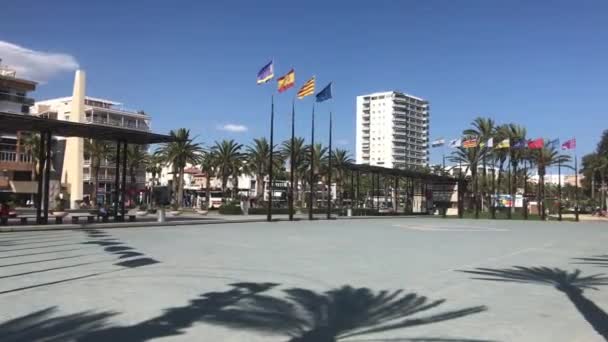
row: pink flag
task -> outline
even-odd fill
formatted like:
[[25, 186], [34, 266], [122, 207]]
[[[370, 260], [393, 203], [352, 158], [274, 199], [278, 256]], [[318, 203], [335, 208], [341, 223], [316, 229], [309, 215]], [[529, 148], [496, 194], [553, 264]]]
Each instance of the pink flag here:
[[576, 147], [576, 138], [571, 138], [573, 139], [568, 140], [563, 143], [562, 142], [561, 149], [564, 150], [568, 150], [575, 149]]

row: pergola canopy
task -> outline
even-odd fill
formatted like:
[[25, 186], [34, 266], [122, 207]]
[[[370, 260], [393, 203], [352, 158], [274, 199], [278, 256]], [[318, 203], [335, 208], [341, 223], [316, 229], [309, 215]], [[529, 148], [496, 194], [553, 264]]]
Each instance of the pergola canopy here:
[[126, 142], [128, 144], [144, 145], [171, 142], [176, 140], [175, 137], [138, 130], [119, 127], [115, 127], [91, 123], [80, 123], [62, 120], [43, 118], [31, 115], [0, 112], [0, 132], [13, 133], [20, 131], [26, 131], [49, 132], [53, 135], [65, 137], [79, 137], [99, 140], [116, 141]]
[[357, 171], [365, 173], [376, 173], [384, 175], [396, 176], [403, 177], [426, 180], [430, 180], [440, 182], [451, 182], [456, 183], [457, 179], [453, 177], [449, 176], [445, 176], [426, 173], [421, 172], [412, 170], [408, 170], [389, 168], [382, 167], [378, 166], [374, 166], [366, 164], [347, 164], [346, 168], [352, 171]]

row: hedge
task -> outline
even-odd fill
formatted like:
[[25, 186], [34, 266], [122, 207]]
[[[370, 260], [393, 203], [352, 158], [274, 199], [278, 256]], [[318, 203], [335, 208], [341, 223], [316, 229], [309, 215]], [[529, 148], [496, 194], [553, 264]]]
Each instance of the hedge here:
[[[262, 215], [267, 214], [267, 208], [249, 208], [248, 210], [248, 214], [251, 215]], [[273, 208], [272, 210], [272, 214], [279, 215], [288, 215], [289, 213], [289, 209], [287, 208]]]
[[220, 205], [219, 212], [220, 214], [227, 215], [242, 215], [242, 211], [240, 207], [241, 206], [230, 204], [225, 204], [221, 206]]

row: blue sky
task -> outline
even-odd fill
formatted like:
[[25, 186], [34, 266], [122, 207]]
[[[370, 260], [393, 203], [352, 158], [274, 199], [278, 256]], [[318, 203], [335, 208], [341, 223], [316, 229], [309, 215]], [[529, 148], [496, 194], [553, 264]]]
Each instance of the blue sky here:
[[[318, 107], [317, 139], [327, 141], [327, 114], [330, 109], [335, 113], [335, 139], [339, 147], [354, 150], [355, 134], [355, 96], [363, 93], [388, 90], [400, 90], [429, 100], [431, 104], [431, 138], [455, 138], [476, 116], [489, 116], [500, 122], [515, 122], [527, 126], [530, 136], [565, 139], [576, 135], [580, 154], [591, 152], [608, 122], [605, 101], [608, 94], [608, 4], [605, 0], [559, 1], [461, 1], [437, 0], [415, 1], [238, 1], [145, 1], [78, 1], [13, 1], [3, 5], [0, 26], [0, 40], [34, 50], [70, 55], [87, 73], [89, 95], [117, 100], [132, 108], [145, 110], [153, 116], [153, 128], [161, 133], [177, 127], [189, 127], [207, 146], [219, 139], [231, 137], [247, 144], [253, 137], [268, 136], [270, 97], [277, 85], [255, 86], [256, 71], [272, 57], [276, 62], [276, 74], [282, 74], [294, 66], [298, 85], [315, 74], [319, 86], [334, 80], [335, 99]], [[59, 70], [32, 95], [40, 99], [70, 95], [73, 76], [71, 71]], [[290, 131], [289, 112], [295, 89], [276, 97], [276, 140], [286, 139]], [[297, 134], [309, 138], [312, 97], [296, 102]], [[246, 132], [225, 132], [217, 129], [225, 124], [246, 125]], [[432, 152], [432, 161], [441, 160], [441, 149]]]

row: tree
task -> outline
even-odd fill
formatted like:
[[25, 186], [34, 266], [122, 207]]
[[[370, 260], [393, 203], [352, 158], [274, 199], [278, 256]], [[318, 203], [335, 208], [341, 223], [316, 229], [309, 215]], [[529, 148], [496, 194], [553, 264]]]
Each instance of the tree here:
[[480, 216], [479, 215], [479, 205], [477, 195], [477, 174], [478, 164], [480, 160], [482, 155], [482, 151], [479, 147], [469, 148], [458, 147], [457, 149], [453, 151], [450, 157], [450, 161], [457, 163], [466, 165], [464, 172], [465, 176], [469, 169], [471, 173], [471, 178], [473, 198], [473, 204], [475, 212], [476, 217]]
[[171, 165], [173, 174], [173, 179], [174, 189], [173, 193], [174, 197], [174, 205], [181, 206], [183, 198], [183, 194], [184, 170], [187, 164], [197, 165], [200, 161], [201, 156], [204, 152], [201, 144], [193, 142], [194, 138], [190, 138], [190, 129], [181, 128], [176, 131], [170, 131], [170, 136], [176, 140], [163, 145], [156, 153], [161, 156], [167, 165]]
[[[517, 179], [518, 167], [520, 163], [526, 159], [529, 153], [529, 150], [521, 148], [509, 148], [510, 156], [511, 172], [509, 176], [512, 174], [513, 180], [511, 183], [511, 187], [509, 190], [512, 200], [514, 200], [516, 185], [517, 187]], [[508, 133], [511, 144], [517, 142], [526, 141], [526, 128], [522, 126], [514, 124], [508, 124]]]
[[543, 148], [539, 149], [532, 149], [528, 150], [529, 157], [531, 161], [537, 168], [539, 178], [538, 185], [538, 193], [537, 195], [541, 218], [543, 220], [545, 219], [544, 194], [544, 178], [547, 168], [560, 164], [564, 167], [571, 160], [570, 156], [566, 155], [560, 153], [553, 144], [546, 142]]
[[202, 155], [200, 166], [202, 172], [205, 173], [205, 182], [206, 204], [207, 211], [210, 207], [210, 184], [211, 176], [214, 171], [214, 156], [211, 152], [207, 152]]
[[[487, 142], [489, 139], [494, 137], [495, 131], [495, 124], [493, 120], [489, 118], [477, 117], [471, 124], [472, 127], [463, 131], [463, 135], [477, 140], [477, 147], [474, 148], [479, 150], [478, 155], [478, 162], [481, 162], [483, 166], [482, 174], [483, 178], [481, 189], [482, 194], [481, 201], [483, 201], [486, 196], [488, 184], [487, 183], [487, 162], [486, 157], [491, 150], [491, 148], [487, 146]], [[475, 202], [476, 208], [476, 216], [478, 216], [479, 207], [479, 198], [476, 198]], [[478, 187], [477, 181], [478, 180], [476, 175], [473, 180], [474, 184], [474, 187]], [[476, 189], [475, 192], [475, 196], [478, 196]]]
[[[306, 148], [304, 144], [305, 142], [304, 138], [299, 137], [295, 137], [294, 140], [293, 154], [295, 158], [294, 159], [294, 189], [295, 193], [293, 194], [295, 199], [300, 202], [302, 201], [301, 194], [298, 190], [298, 185], [303, 183], [302, 181], [306, 171], [305, 167], [306, 163], [306, 159], [310, 157], [305, 152]], [[290, 160], [292, 155], [291, 139], [286, 139], [281, 145], [280, 151], [282, 160]], [[291, 160], [288, 165], [291, 167]]]
[[[315, 189], [310, 195], [314, 198], [316, 190], [316, 186], [318, 182], [322, 180], [322, 175], [327, 173], [325, 171], [327, 168], [327, 156], [328, 148], [321, 145], [323, 144], [314, 144], [313, 152], [314, 170], [311, 170], [310, 158], [311, 154], [311, 145], [307, 145], [305, 149], [306, 156], [305, 161], [304, 168], [307, 170], [305, 174], [305, 179], [310, 186], [310, 176], [312, 171], [313, 179], [313, 185]], [[313, 200], [313, 206], [316, 206], [316, 201]]]
[[[266, 138], [262, 137], [253, 140], [253, 143], [246, 148], [246, 171], [255, 175], [256, 181], [256, 196], [258, 204], [262, 201], [264, 193], [264, 180], [268, 173], [268, 169], [270, 158], [270, 146]], [[282, 159], [279, 151], [273, 148], [273, 161], [274, 165], [273, 169], [276, 170], [280, 168], [282, 164]]]
[[35, 167], [34, 174], [38, 177], [39, 165], [39, 156], [41, 144], [40, 138], [40, 134], [35, 133], [31, 133], [27, 134], [26, 133], [22, 133], [20, 141], [23, 148], [24, 148], [25, 152], [31, 155], [32, 159], [35, 163]]
[[136, 189], [137, 184], [137, 180], [136, 176], [138, 171], [146, 168], [147, 164], [149, 161], [149, 155], [146, 149], [141, 145], [128, 145], [127, 152], [127, 167], [130, 178], [130, 184], [132, 189]]
[[157, 176], [161, 176], [163, 161], [161, 157], [155, 154], [148, 154], [145, 171], [146, 173], [150, 173], [152, 177], [151, 181], [149, 197], [150, 203], [152, 206], [156, 205], [154, 197], [154, 188], [157, 184]]
[[[244, 156], [242, 152], [241, 152], [243, 145], [231, 139], [232, 140], [223, 140], [220, 142], [216, 141], [211, 150], [213, 157], [216, 174], [221, 179], [222, 189], [222, 194], [226, 194], [228, 178], [238, 173], [243, 164]], [[237, 182], [236, 178], [234, 182]]]
[[338, 199], [341, 206], [343, 205], [342, 200], [343, 183], [348, 165], [354, 162], [351, 156], [348, 151], [341, 149], [335, 149], [332, 153], [332, 164], [333, 170], [330, 170], [333, 172], [336, 185], [336, 191], [338, 195]]
[[[501, 188], [502, 183], [504, 166], [509, 156], [509, 149], [503, 148], [493, 150], [491, 155], [493, 159], [494, 164], [498, 163], [498, 174], [496, 178], [496, 190], [497, 188], [499, 193]], [[500, 125], [495, 128], [494, 139], [494, 143], [497, 144], [505, 139], [510, 138], [510, 125]]]
[[91, 177], [92, 188], [91, 195], [91, 202], [94, 207], [97, 205], [97, 193], [99, 185], [98, 176], [102, 162], [112, 157], [114, 151], [108, 142], [99, 140], [89, 139], [85, 139], [84, 143], [85, 159], [90, 159]]

